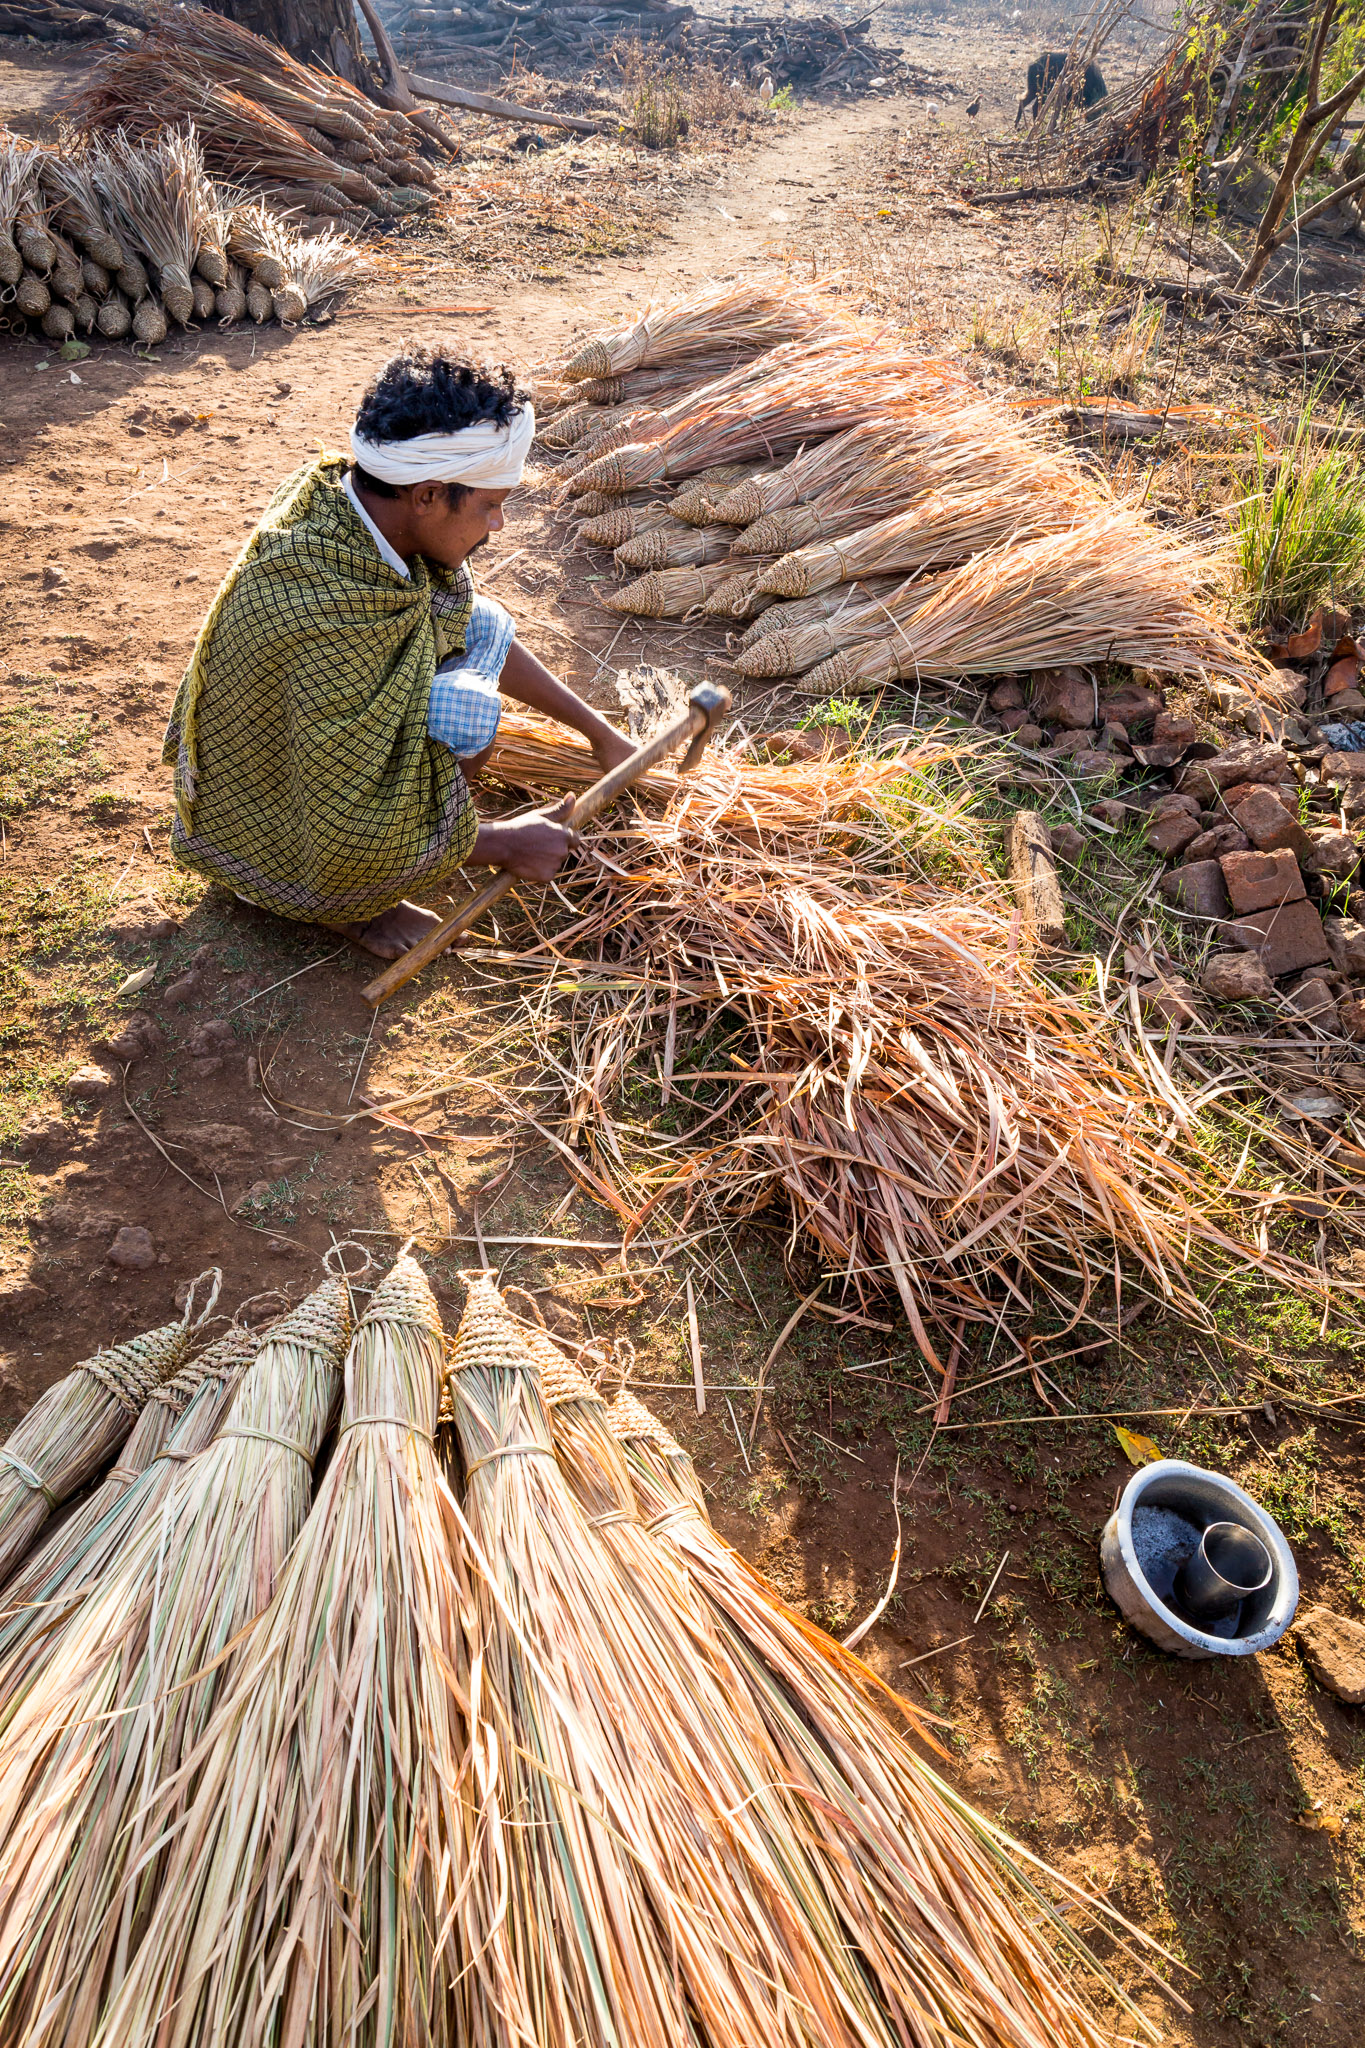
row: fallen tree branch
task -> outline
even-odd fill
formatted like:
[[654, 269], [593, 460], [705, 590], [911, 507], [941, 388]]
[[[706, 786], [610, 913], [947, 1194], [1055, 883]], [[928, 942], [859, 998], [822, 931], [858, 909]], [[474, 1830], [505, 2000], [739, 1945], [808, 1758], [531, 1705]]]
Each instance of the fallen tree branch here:
[[1091, 194], [1106, 198], [1129, 198], [1142, 182], [1138, 177], [1115, 183], [1101, 178], [1093, 171], [1084, 177], [1064, 184], [1055, 185], [1037, 184], [988, 192], [975, 192], [965, 195], [967, 203], [974, 205], [997, 205], [1020, 201], [1063, 198]]
[[[582, 134], [599, 133], [599, 122], [544, 110], [536, 110], [406, 72], [399, 62], [394, 45], [371, 0], [355, 0], [374, 40], [391, 92], [399, 108], [420, 125], [426, 125], [417, 102], [421, 100], [482, 113], [490, 117], [521, 125], [550, 126]], [[437, 139], [449, 148], [448, 140], [437, 131]]]

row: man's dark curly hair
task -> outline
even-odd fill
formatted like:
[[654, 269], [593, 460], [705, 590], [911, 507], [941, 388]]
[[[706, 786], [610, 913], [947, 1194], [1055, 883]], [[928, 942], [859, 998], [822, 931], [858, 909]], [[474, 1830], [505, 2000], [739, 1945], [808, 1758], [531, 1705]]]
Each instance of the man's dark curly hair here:
[[[517, 388], [512, 371], [505, 366], [475, 363], [438, 348], [409, 348], [385, 364], [363, 394], [355, 423], [361, 436], [378, 442], [401, 441], [428, 433], [452, 433], [488, 420], [505, 426], [524, 408], [530, 395]], [[396, 487], [372, 476], [357, 463], [352, 470], [357, 483], [379, 497], [397, 497]], [[466, 485], [446, 484], [447, 495], [454, 509], [467, 493]]]

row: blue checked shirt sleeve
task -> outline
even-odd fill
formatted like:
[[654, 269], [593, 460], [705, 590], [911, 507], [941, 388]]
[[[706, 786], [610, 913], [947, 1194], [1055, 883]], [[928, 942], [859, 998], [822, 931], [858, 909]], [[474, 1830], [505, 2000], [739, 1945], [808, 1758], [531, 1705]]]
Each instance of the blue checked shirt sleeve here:
[[436, 669], [429, 700], [428, 733], [459, 758], [469, 758], [483, 751], [496, 737], [502, 705], [497, 683], [515, 632], [514, 622], [506, 609], [492, 599], [477, 595], [465, 636], [465, 651]]

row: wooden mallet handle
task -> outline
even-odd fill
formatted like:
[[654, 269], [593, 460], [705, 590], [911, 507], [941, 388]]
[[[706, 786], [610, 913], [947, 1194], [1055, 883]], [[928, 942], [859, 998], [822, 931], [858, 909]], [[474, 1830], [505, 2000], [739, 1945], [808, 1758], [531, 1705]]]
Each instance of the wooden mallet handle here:
[[[592, 820], [652, 766], [685, 743], [689, 743], [681, 768], [684, 772], [694, 766], [715, 723], [730, 708], [731, 694], [723, 685], [702, 684], [689, 695], [687, 712], [577, 797], [565, 821], [572, 829]], [[481, 889], [409, 951], [400, 956], [362, 990], [365, 1000], [376, 1007], [422, 970], [510, 891], [516, 878], [507, 870], [499, 870]]]

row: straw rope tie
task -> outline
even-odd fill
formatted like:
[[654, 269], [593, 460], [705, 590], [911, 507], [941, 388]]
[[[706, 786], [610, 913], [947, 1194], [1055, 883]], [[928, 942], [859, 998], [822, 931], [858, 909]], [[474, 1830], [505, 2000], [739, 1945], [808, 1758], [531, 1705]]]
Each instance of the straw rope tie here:
[[219, 1437], [220, 1441], [232, 1438], [258, 1440], [293, 1452], [311, 1466], [316, 1453], [302, 1442], [244, 1425], [222, 1429]]
[[40, 1476], [15, 1453], [0, 1446], [0, 1464], [9, 1466], [16, 1472], [22, 1482], [32, 1490], [41, 1494], [54, 1512], [60, 1504], [57, 1498], [47, 1487]]
[[515, 1456], [539, 1456], [554, 1461], [555, 1457], [553, 1450], [535, 1444], [520, 1444], [500, 1447], [478, 1459], [466, 1468], [466, 1479], [471, 1478], [478, 1470], [503, 1458]]
[[161, 1384], [161, 1375], [152, 1367], [127, 1364], [120, 1370], [99, 1359], [86, 1361], [80, 1369], [106, 1389], [127, 1413], [136, 1418], [154, 1389]]
[[343, 1425], [338, 1432], [338, 1438], [360, 1427], [391, 1426], [399, 1428], [416, 1437], [422, 1442], [429, 1445], [435, 1444], [433, 1436], [419, 1429], [413, 1420], [387, 1415], [362, 1415]]
[[687, 1521], [701, 1520], [700, 1508], [691, 1503], [684, 1503], [671, 1508], [644, 1524], [650, 1536], [666, 1532], [671, 1528]]
[[589, 1518], [589, 1527], [601, 1528], [619, 1524], [639, 1525], [639, 1516], [632, 1511], [618, 1509]]

